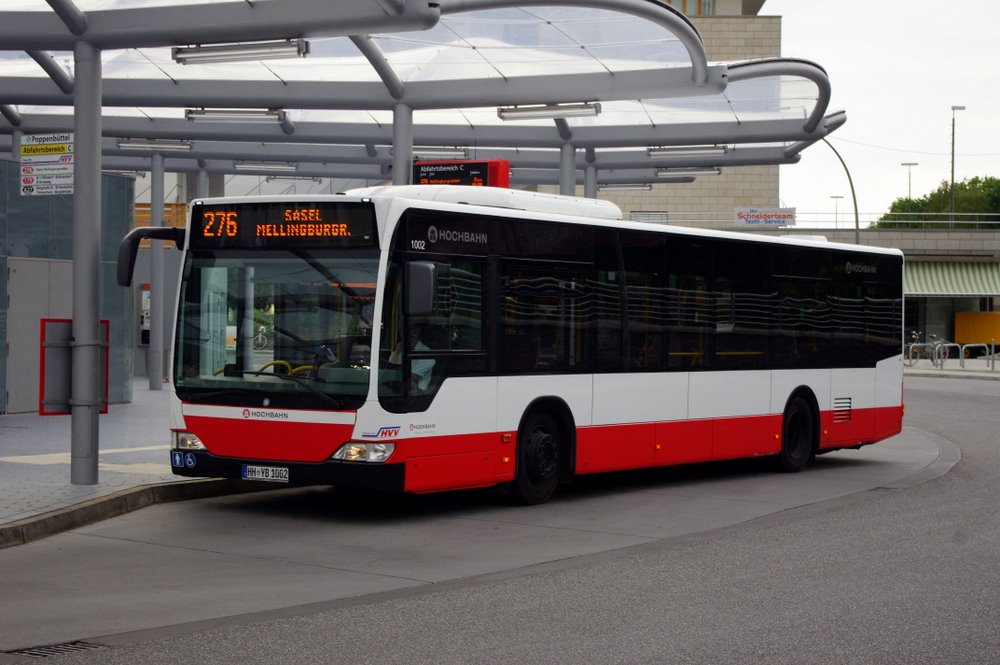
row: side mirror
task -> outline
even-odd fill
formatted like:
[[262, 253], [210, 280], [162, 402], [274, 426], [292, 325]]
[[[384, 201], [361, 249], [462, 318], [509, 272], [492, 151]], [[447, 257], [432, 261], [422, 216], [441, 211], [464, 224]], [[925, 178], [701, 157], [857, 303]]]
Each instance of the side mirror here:
[[435, 263], [426, 261], [412, 261], [405, 264], [405, 271], [404, 276], [406, 285], [404, 307], [406, 314], [412, 316], [425, 316], [431, 314], [433, 310], [437, 279], [437, 268]]
[[141, 241], [146, 238], [174, 241], [178, 249], [184, 249], [185, 230], [181, 228], [167, 227], [139, 227], [132, 230], [124, 236], [119, 246], [117, 261], [117, 281], [120, 286], [129, 286], [131, 283], [138, 250]]

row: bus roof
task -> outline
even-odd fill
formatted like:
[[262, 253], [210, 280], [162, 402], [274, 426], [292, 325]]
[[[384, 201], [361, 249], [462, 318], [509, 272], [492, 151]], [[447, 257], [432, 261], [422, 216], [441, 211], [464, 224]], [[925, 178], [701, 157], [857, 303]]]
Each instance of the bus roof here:
[[530, 212], [559, 214], [610, 220], [622, 220], [623, 215], [619, 207], [608, 201], [496, 187], [477, 187], [461, 185], [408, 185], [404, 186], [381, 186], [349, 190], [345, 194], [365, 197], [386, 196], [446, 203], [461, 203], [473, 205], [521, 210]]
[[630, 221], [624, 220], [620, 208], [609, 201], [494, 187], [477, 187], [461, 185], [389, 185], [348, 190], [345, 195], [361, 197], [381, 197], [423, 201], [444, 204], [462, 204], [563, 216], [564, 221], [586, 222], [586, 218], [610, 222], [617, 222], [614, 226], [683, 234], [735, 239], [746, 241], [824, 247], [835, 249], [902, 255], [899, 249], [835, 242], [818, 235], [776, 235], [752, 233], [736, 230], [709, 229]]

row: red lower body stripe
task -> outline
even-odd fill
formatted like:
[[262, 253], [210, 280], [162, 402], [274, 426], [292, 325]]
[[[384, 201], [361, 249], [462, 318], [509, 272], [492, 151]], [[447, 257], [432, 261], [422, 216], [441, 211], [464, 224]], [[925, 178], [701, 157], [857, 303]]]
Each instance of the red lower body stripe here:
[[[575, 473], [583, 474], [778, 454], [781, 448], [782, 415], [771, 415], [665, 422], [578, 427], [576, 434]], [[487, 433], [395, 439], [396, 449], [391, 461], [406, 464], [405, 491], [423, 492], [488, 486], [513, 480], [516, 466], [514, 432]], [[322, 462], [352, 435], [353, 425], [246, 421], [187, 416], [187, 428], [198, 435], [212, 454], [248, 459], [295, 462]], [[902, 406], [854, 410], [847, 419], [827, 411], [820, 415], [820, 449], [833, 449], [871, 443], [901, 432]]]

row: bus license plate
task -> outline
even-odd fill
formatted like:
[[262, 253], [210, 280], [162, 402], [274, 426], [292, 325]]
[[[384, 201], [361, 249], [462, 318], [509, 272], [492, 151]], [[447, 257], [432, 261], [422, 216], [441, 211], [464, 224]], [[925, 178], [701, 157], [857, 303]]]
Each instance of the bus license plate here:
[[277, 467], [250, 465], [243, 465], [241, 475], [244, 480], [289, 483], [289, 469], [286, 467]]

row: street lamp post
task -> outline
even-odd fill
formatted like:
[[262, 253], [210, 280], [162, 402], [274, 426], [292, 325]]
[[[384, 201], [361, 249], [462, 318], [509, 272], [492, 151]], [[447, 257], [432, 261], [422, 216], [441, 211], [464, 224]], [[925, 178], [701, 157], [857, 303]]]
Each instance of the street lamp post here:
[[915, 162], [905, 162], [900, 165], [907, 167], [908, 171], [908, 194], [907, 198], [912, 199], [912, 166], [918, 166], [919, 164]]
[[840, 162], [844, 169], [852, 195], [852, 199], [854, 211], [855, 231], [855, 244], [860, 244], [860, 226], [859, 213], [857, 203], [856, 192], [850, 172], [845, 161], [836, 149], [826, 138], [819, 139], [826, 144], [834, 153]]
[[831, 195], [830, 198], [834, 200], [835, 204], [835, 228], [839, 228], [839, 213], [838, 209], [839, 205], [839, 200], [844, 197], [841, 195]]
[[954, 222], [955, 216], [955, 187], [954, 180], [955, 148], [955, 111], [963, 111], [967, 108], [962, 105], [954, 105], [950, 107], [952, 111], [951, 136], [951, 171], [950, 184], [951, 206], [951, 221]]

